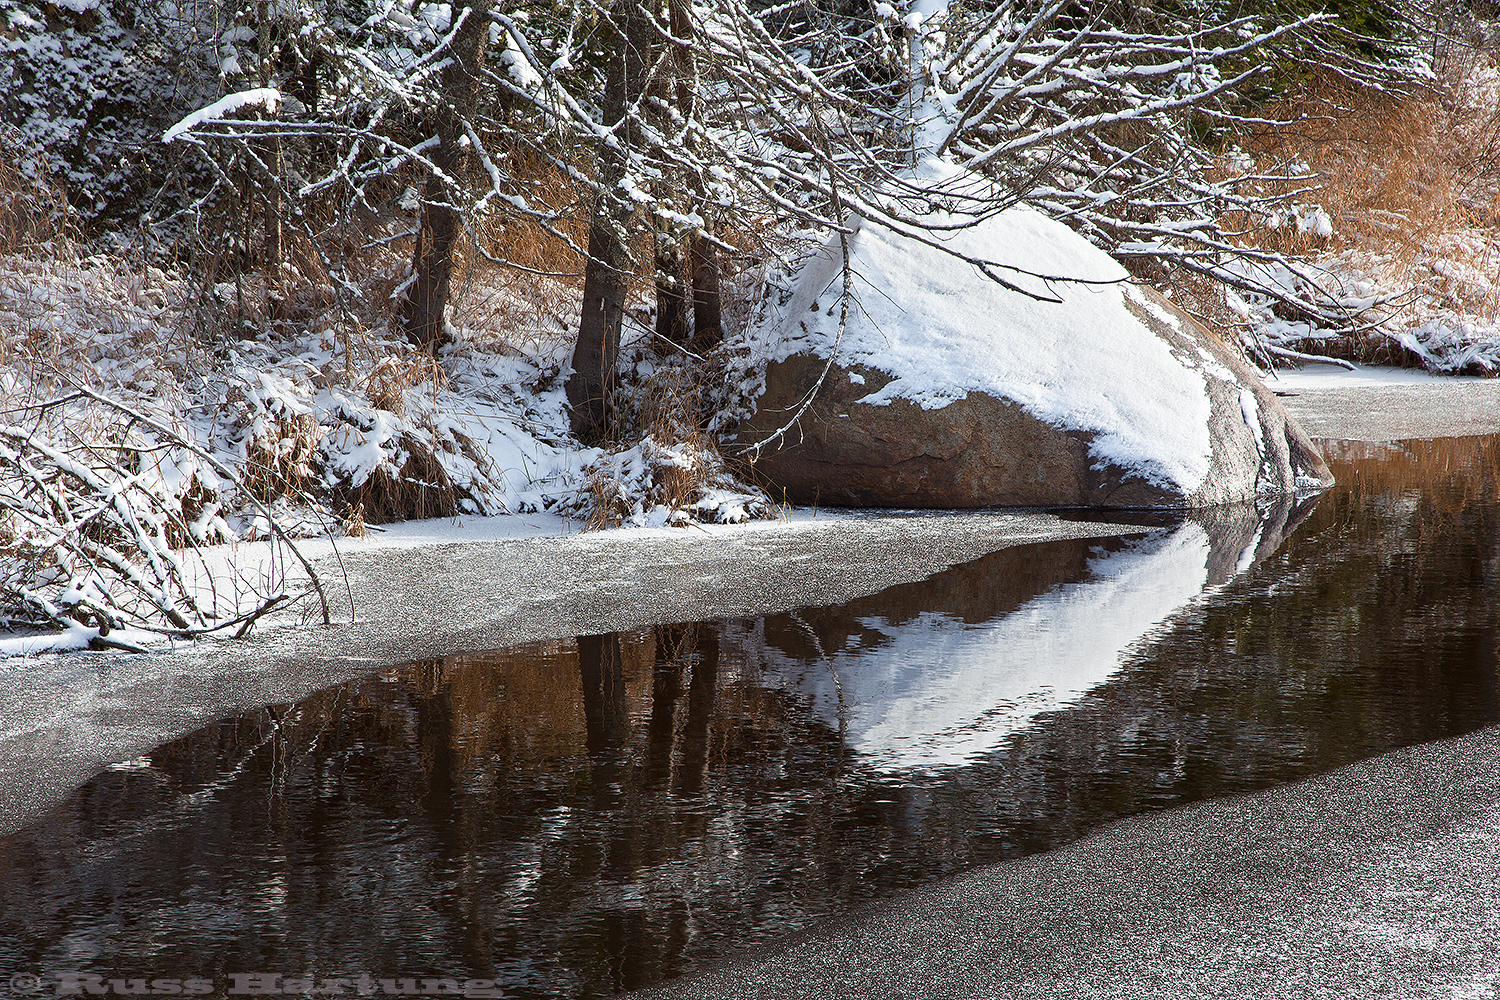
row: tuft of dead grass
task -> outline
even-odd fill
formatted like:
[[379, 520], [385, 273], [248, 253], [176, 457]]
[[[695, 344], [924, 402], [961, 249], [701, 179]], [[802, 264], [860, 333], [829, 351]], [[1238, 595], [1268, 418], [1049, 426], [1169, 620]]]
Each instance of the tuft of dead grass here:
[[429, 354], [424, 351], [409, 349], [403, 353], [382, 358], [374, 365], [365, 381], [366, 398], [377, 408], [399, 415], [406, 414], [406, 392], [419, 385], [430, 385], [434, 394], [446, 385], [447, 377], [440, 364]]
[[657, 372], [628, 394], [631, 411], [628, 421], [640, 438], [585, 469], [586, 481], [578, 496], [577, 508], [585, 517], [587, 530], [600, 530], [626, 524], [684, 526], [703, 521], [724, 523], [777, 517], [779, 511], [764, 492], [737, 479], [730, 471], [713, 438], [702, 426], [702, 390], [695, 367], [671, 366]]
[[363, 483], [347, 491], [346, 503], [349, 510], [357, 510], [360, 525], [389, 523], [408, 519], [453, 518], [461, 512], [461, 502], [467, 495], [457, 487], [433, 451], [412, 434], [406, 433], [399, 438], [399, 448], [404, 457], [399, 470], [393, 473], [383, 465], [375, 469]]
[[68, 202], [65, 189], [51, 175], [44, 151], [38, 148], [28, 148], [17, 130], [9, 126], [0, 126], [0, 173], [0, 256], [21, 254], [42, 244], [70, 242], [75, 233], [75, 217]]
[[[1434, 238], [1483, 222], [1500, 206], [1500, 171], [1496, 171], [1500, 122], [1500, 107], [1482, 97], [1466, 81], [1451, 81], [1448, 90], [1419, 98], [1388, 96], [1323, 80], [1306, 93], [1273, 109], [1270, 116], [1287, 124], [1263, 131], [1247, 145], [1260, 160], [1307, 164], [1310, 191], [1295, 198], [1288, 214], [1245, 220], [1258, 245], [1297, 256], [1379, 242], [1408, 267], [1416, 266]], [[1287, 217], [1299, 206], [1319, 206], [1334, 222], [1333, 232], [1325, 237]]]
[[[1225, 229], [1241, 232], [1240, 243], [1311, 261], [1329, 276], [1332, 295], [1360, 314], [1370, 331], [1360, 337], [1319, 335], [1315, 324], [1278, 306], [1272, 310], [1281, 320], [1306, 323], [1307, 337], [1295, 349], [1373, 363], [1391, 363], [1494, 372], [1466, 346], [1486, 339], [1500, 317], [1500, 66], [1493, 55], [1470, 60], [1426, 95], [1401, 97], [1359, 90], [1325, 78], [1271, 112], [1283, 125], [1262, 130], [1244, 143], [1259, 168], [1274, 163], [1301, 163], [1307, 168], [1300, 182], [1259, 192], [1285, 197], [1283, 211], [1254, 217], [1234, 216], [1224, 219]], [[1214, 320], [1234, 325], [1223, 309], [1207, 309]]]

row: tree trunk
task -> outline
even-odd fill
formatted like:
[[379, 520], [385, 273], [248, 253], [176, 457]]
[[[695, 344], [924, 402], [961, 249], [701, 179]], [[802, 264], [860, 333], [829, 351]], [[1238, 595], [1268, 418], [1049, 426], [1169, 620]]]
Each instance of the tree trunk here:
[[[706, 236], [699, 236], [692, 241], [691, 254], [691, 267], [693, 278], [694, 331], [691, 343], [694, 350], [701, 352], [712, 349], [723, 340], [719, 266], [717, 248]], [[706, 213], [707, 207], [705, 203], [700, 210]]]
[[[281, 138], [273, 136], [259, 153], [269, 172], [266, 184], [263, 220], [267, 317], [271, 322], [279, 324], [289, 317], [288, 291], [285, 281], [283, 230], [283, 216], [284, 208], [281, 185], [283, 173]], [[275, 31], [270, 0], [261, 0], [257, 5], [257, 36], [260, 86], [264, 88], [273, 85], [271, 58]]]
[[445, 315], [449, 299], [454, 249], [463, 224], [455, 188], [465, 163], [461, 150], [465, 119], [471, 116], [477, 101], [479, 80], [489, 36], [489, 0], [469, 0], [465, 5], [454, 4], [453, 15], [468, 14], [452, 43], [451, 61], [442, 70], [443, 93], [449, 101], [432, 118], [439, 141], [429, 154], [435, 168], [425, 182], [421, 220], [413, 251], [414, 279], [401, 313], [405, 336], [415, 346], [434, 354], [448, 341]]
[[656, 300], [657, 304], [656, 335], [675, 344], [687, 346], [691, 335], [689, 311], [692, 304], [690, 289], [687, 279], [686, 263], [680, 242], [673, 234], [659, 230], [656, 235]]
[[630, 256], [622, 231], [626, 220], [615, 220], [608, 212], [610, 198], [602, 196], [591, 220], [579, 334], [573, 357], [573, 371], [566, 384], [566, 393], [571, 410], [572, 427], [579, 438], [588, 443], [600, 443], [609, 438], [615, 425], [612, 407], [619, 347], [628, 283]]
[[573, 371], [566, 385], [573, 429], [580, 439], [592, 443], [608, 439], [614, 431], [613, 396], [628, 282], [633, 266], [629, 243], [634, 203], [618, 189], [628, 170], [630, 151], [636, 148], [636, 130], [627, 113], [644, 93], [645, 49], [648, 28], [638, 0], [617, 0], [610, 14], [614, 35], [607, 72], [602, 124], [613, 132], [613, 142], [599, 142], [596, 174], [599, 190], [591, 217], [579, 333], [573, 357]]
[[[454, 248], [460, 226], [457, 212], [447, 201], [449, 194], [446, 184], [435, 175], [429, 177], [424, 186], [421, 220], [414, 247], [413, 267], [416, 278], [403, 305], [403, 323], [408, 340], [415, 346], [435, 355], [437, 349], [447, 342], [445, 315], [450, 289]], [[446, 173], [454, 166], [448, 143], [441, 143], [431, 152], [434, 163]]]
[[[689, 185], [693, 198], [692, 208], [703, 220], [703, 232], [690, 237], [687, 242], [687, 276], [691, 286], [693, 329], [689, 342], [694, 351], [703, 352], [716, 346], [722, 341], [719, 271], [717, 249], [707, 237], [712, 237], [714, 223], [706, 189], [701, 176], [691, 176]], [[689, 0], [669, 0], [669, 22], [672, 35], [680, 44], [675, 47], [673, 64], [676, 77], [676, 102], [678, 112], [689, 125], [686, 139], [689, 145], [696, 145], [696, 126], [698, 69], [693, 46], [695, 31]]]

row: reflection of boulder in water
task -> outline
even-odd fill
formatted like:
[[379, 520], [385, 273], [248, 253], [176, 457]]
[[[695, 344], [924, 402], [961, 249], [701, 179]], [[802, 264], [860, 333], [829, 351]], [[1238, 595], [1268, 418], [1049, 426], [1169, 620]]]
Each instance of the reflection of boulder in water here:
[[1190, 519], [1204, 528], [1211, 541], [1205, 586], [1220, 586], [1274, 554], [1288, 537], [1307, 519], [1317, 501], [1317, 496], [1299, 500], [1291, 496], [1280, 495], [1267, 498], [1259, 504], [1248, 502], [1206, 508], [1192, 512]]
[[877, 766], [893, 769], [958, 765], [990, 750], [1042, 713], [1062, 707], [1116, 673], [1128, 648], [1209, 587], [1221, 585], [1275, 551], [1305, 510], [1284, 499], [1259, 512], [1254, 505], [1233, 505], [1197, 512], [1176, 526], [1130, 540], [1052, 542], [995, 553], [917, 584], [899, 586], [853, 603], [767, 618], [768, 665], [789, 685], [805, 693], [828, 725], [844, 733], [851, 747]]

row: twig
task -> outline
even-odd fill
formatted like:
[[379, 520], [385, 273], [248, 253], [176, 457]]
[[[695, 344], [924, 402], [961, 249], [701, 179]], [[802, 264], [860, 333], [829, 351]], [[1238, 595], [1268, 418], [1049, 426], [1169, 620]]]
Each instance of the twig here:
[[217, 473], [233, 484], [265, 518], [270, 530], [297, 559], [307, 573], [311, 584], [319, 598], [325, 627], [331, 624], [330, 606], [320, 579], [310, 562], [280, 526], [269, 507], [254, 496], [235, 472], [208, 452], [185, 439], [170, 428], [153, 419], [107, 397], [78, 382], [66, 373], [62, 373], [64, 378], [73, 384], [79, 392], [100, 403], [141, 422], [173, 440], [179, 445], [207, 463]]

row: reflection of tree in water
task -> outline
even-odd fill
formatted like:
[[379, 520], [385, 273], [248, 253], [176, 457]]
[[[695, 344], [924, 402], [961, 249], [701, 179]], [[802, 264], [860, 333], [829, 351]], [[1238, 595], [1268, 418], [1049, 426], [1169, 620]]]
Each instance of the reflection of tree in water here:
[[[140, 975], [263, 969], [394, 972], [450, 971], [504, 979], [514, 995], [591, 995], [658, 981], [822, 916], [979, 864], [1063, 844], [1105, 820], [1200, 797], [1252, 789], [1500, 718], [1497, 667], [1500, 448], [1479, 439], [1378, 456], [1335, 455], [1339, 481], [1287, 544], [1138, 650], [1126, 669], [1069, 708], [1048, 714], [977, 764], [928, 777], [871, 773], [807, 705], [761, 669], [769, 648], [812, 658], [822, 649], [880, 645], [874, 619], [898, 626], [926, 614], [976, 628], [1059, 583], [1086, 579], [1091, 542], [1009, 549], [921, 584], [836, 607], [759, 620], [671, 626], [409, 665], [287, 705], [230, 719], [154, 751], [147, 767], [106, 774], [82, 789], [50, 820], [0, 842], [0, 962], [26, 968], [57, 967], [63, 948], [99, 947], [92, 971]], [[1248, 538], [1234, 537], [1219, 560], [1229, 566]]]

